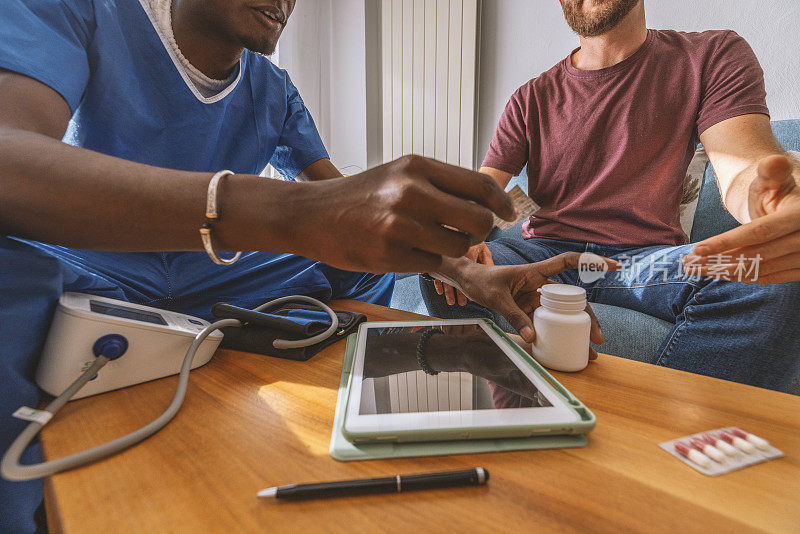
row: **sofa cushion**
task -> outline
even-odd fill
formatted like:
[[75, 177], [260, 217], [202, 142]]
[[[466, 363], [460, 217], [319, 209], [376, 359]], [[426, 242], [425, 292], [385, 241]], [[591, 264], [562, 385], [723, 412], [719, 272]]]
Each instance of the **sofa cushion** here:
[[800, 150], [800, 119], [789, 119], [791, 120], [771, 121], [772, 128], [778, 142], [782, 145], [785, 150], [798, 151]]
[[687, 169], [683, 185], [683, 193], [680, 205], [680, 224], [688, 242], [689, 237], [691, 233], [698, 204], [700, 191], [702, 187], [704, 179], [704, 174], [708, 161], [708, 157], [702, 146], [699, 145]]

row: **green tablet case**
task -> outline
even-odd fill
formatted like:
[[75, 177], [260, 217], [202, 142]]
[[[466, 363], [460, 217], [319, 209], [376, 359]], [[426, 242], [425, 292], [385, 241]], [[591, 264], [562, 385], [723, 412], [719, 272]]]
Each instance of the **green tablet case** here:
[[596, 418], [585, 406], [560, 384], [537, 362], [491, 321], [486, 320], [487, 324], [499, 334], [515, 351], [565, 399], [567, 403], [579, 416], [579, 421], [570, 425], [572, 431], [579, 434], [547, 435], [520, 438], [480, 439], [457, 441], [401, 442], [373, 443], [354, 443], [347, 440], [342, 431], [350, 387], [355, 353], [358, 342], [358, 333], [351, 334], [348, 338], [343, 363], [343, 370], [339, 388], [330, 446], [330, 454], [335, 459], [345, 461], [476, 453], [557, 448], [581, 447], [586, 445], [587, 441], [586, 435], [596, 423]]

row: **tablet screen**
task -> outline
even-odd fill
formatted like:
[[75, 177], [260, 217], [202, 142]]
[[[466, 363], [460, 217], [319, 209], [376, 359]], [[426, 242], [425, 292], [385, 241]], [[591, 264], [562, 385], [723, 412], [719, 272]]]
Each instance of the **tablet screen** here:
[[[364, 353], [362, 393], [358, 415], [453, 411], [457, 412], [521, 408], [552, 407], [551, 403], [545, 396], [481, 327], [475, 323], [450, 325], [377, 327], [368, 329]], [[416, 355], [422, 336], [426, 338], [423, 353], [428, 365], [437, 375], [425, 374]]]

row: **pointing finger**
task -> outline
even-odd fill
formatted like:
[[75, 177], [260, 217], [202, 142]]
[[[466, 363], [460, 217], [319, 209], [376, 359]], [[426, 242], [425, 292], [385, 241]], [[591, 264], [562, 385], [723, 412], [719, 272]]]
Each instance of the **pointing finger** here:
[[795, 231], [800, 230], [800, 219], [793, 213], [780, 214], [775, 213], [758, 218], [751, 222], [712, 237], [698, 243], [693, 249], [693, 253], [699, 256], [707, 256], [722, 253], [733, 249], [767, 243]]
[[523, 310], [519, 308], [510, 294], [502, 296], [502, 299], [494, 308], [508, 320], [509, 324], [518, 331], [521, 337], [528, 343], [532, 343], [535, 339], [535, 332], [533, 328], [533, 324], [530, 318]]
[[[581, 254], [574, 252], [566, 252], [545, 260], [535, 264], [538, 272], [545, 277], [551, 277], [559, 274], [567, 270], [579, 268]], [[596, 257], [605, 261], [611, 271], [619, 268], [619, 262], [598, 256]]]

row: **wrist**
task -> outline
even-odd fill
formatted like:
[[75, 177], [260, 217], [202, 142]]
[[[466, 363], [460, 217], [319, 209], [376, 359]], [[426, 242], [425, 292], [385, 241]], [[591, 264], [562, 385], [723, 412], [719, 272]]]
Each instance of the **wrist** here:
[[749, 207], [750, 196], [753, 194], [751, 188], [752, 183], [757, 177], [758, 162], [754, 161], [726, 180], [722, 179], [718, 180], [718, 188], [723, 206], [736, 220], [742, 223], [744, 219], [750, 220]]
[[443, 372], [458, 372], [464, 370], [462, 363], [462, 353], [458, 350], [454, 350], [453, 338], [445, 333], [444, 335], [435, 335], [429, 339], [425, 352], [425, 356], [429, 365], [434, 371]]
[[435, 328], [430, 328], [428, 329], [423, 329], [416, 346], [416, 350], [415, 350], [417, 362], [421, 370], [422, 370], [429, 375], [437, 375], [440, 371], [441, 367], [437, 366], [439, 369], [434, 369], [431, 365], [428, 356], [428, 352], [429, 346], [434, 337], [445, 334], [442, 330]]
[[220, 251], [257, 250], [302, 254], [300, 247], [306, 241], [295, 239], [296, 235], [309, 235], [303, 228], [307, 220], [306, 215], [312, 212], [303, 200], [313, 194], [305, 191], [312, 185], [265, 178], [253, 175], [235, 175], [221, 184], [219, 191], [219, 206], [220, 218], [215, 228], [215, 240]]
[[454, 258], [448, 257], [444, 257], [441, 265], [435, 274], [441, 275], [455, 282], [463, 288], [465, 280], [468, 280], [468, 273], [472, 267], [478, 264], [465, 257]]

